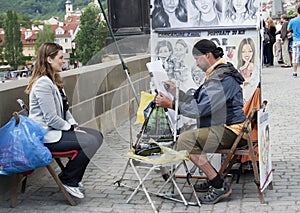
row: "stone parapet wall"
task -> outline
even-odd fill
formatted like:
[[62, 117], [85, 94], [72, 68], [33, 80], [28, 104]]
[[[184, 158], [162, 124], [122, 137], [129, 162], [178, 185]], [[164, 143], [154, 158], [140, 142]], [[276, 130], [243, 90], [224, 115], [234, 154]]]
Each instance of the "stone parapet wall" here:
[[[104, 135], [120, 125], [129, 118], [129, 105], [134, 110], [132, 114], [134, 116], [138, 106], [135, 100], [132, 88], [119, 60], [116, 60], [62, 72], [61, 74], [65, 83], [65, 90], [67, 94], [73, 115], [80, 125], [99, 129]], [[0, 126], [3, 126], [10, 119], [13, 112], [21, 110], [16, 101], [19, 98], [23, 99], [26, 104], [28, 104], [28, 97], [24, 92], [29, 79], [22, 79], [3, 83], [0, 83]], [[130, 74], [130, 79], [135, 89], [138, 99], [140, 99], [140, 91], [149, 91], [150, 83], [149, 75], [145, 64], [150, 61], [150, 55], [141, 55], [124, 59]], [[12, 182], [14, 175], [7, 177], [0, 176], [0, 195], [5, 197], [12, 187]], [[35, 171], [30, 177], [35, 179], [36, 173], [47, 172], [43, 169]]]

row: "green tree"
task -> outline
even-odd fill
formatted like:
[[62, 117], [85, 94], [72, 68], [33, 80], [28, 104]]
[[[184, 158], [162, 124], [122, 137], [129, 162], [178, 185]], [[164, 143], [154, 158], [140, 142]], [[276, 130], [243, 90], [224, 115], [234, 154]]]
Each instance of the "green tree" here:
[[1, 14], [0, 15], [0, 28], [3, 28], [4, 27], [4, 23], [6, 15], [5, 13]]
[[[31, 28], [32, 22], [30, 18], [26, 13], [26, 15], [24, 14], [17, 13], [18, 19], [19, 24], [24, 27], [28, 29]], [[2, 13], [4, 14], [0, 14], [0, 28], [3, 28], [5, 23], [6, 15], [6, 13]]]
[[11, 10], [8, 10], [6, 15], [4, 27], [4, 35], [5, 39], [4, 44], [4, 50], [5, 58], [10, 65], [14, 68], [17, 69], [18, 65], [24, 63], [23, 59], [22, 61], [23, 55], [23, 45], [21, 39], [20, 25], [18, 21], [17, 13]]
[[[0, 13], [6, 13], [7, 10], [12, 10], [12, 9], [20, 14], [25, 14], [29, 16], [31, 20], [45, 20], [51, 18], [52, 16], [59, 17], [62, 21], [65, 14], [65, 6], [66, 0], [54, 0], [56, 1], [50, 0], [11, 0], [13, 1], [5, 0], [0, 0]], [[74, 9], [78, 9], [76, 8], [82, 9], [88, 5], [89, 3], [93, 1], [94, 0], [72, 0], [73, 8]], [[102, 3], [104, 8], [107, 8], [107, 0], [101, 0]], [[1, 19], [0, 17], [0, 21], [1, 23]]]
[[55, 36], [54, 32], [51, 27], [51, 25], [44, 25], [43, 29], [38, 31], [37, 38], [35, 48], [35, 52], [37, 52], [37, 51], [42, 44], [46, 42], [54, 42], [55, 38]]
[[291, 16], [295, 14], [297, 12], [293, 9], [291, 10], [289, 10], [287, 14], [289, 16]]
[[105, 22], [101, 18], [99, 14], [100, 10], [92, 5], [91, 3], [84, 11], [80, 19], [81, 23], [80, 24], [80, 30], [77, 34], [75, 40], [76, 44], [76, 48], [75, 52], [80, 62], [85, 66], [94, 55], [95, 55], [104, 47], [107, 34], [107, 26]]
[[18, 14], [18, 22], [24, 27], [28, 29], [30, 29], [32, 24], [32, 22], [30, 18], [27, 14], [19, 14], [18, 12], [17, 16]]
[[[4, 55], [3, 50], [3, 46], [0, 46], [0, 65], [3, 65], [4, 61]], [[3, 42], [1, 38], [0, 39], [0, 43], [2, 43]]]

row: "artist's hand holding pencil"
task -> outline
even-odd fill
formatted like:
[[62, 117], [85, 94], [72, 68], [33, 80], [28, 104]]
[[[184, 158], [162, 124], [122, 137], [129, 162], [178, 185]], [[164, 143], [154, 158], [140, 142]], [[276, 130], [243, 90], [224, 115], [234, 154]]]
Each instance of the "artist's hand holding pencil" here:
[[172, 105], [172, 100], [171, 100], [165, 95], [161, 92], [158, 92], [160, 93], [156, 96], [155, 100], [156, 106], [157, 106], [165, 108], [170, 108], [174, 107]]

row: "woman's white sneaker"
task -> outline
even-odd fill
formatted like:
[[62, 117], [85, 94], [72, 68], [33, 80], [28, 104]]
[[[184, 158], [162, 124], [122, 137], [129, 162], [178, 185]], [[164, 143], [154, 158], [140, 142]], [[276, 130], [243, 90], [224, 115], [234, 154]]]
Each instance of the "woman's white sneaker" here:
[[63, 184], [63, 185], [67, 192], [74, 196], [75, 197], [80, 198], [80, 199], [84, 198], [84, 194], [80, 191], [79, 187], [73, 187]]

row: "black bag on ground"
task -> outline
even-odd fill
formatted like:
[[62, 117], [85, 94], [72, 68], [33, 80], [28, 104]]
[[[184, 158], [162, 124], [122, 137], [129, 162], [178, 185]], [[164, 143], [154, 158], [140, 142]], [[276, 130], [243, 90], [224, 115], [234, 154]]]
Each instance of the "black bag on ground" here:
[[135, 152], [135, 154], [143, 156], [149, 156], [161, 153], [161, 149], [158, 144], [154, 143], [142, 143], [144, 144], [140, 144], [136, 147]]

